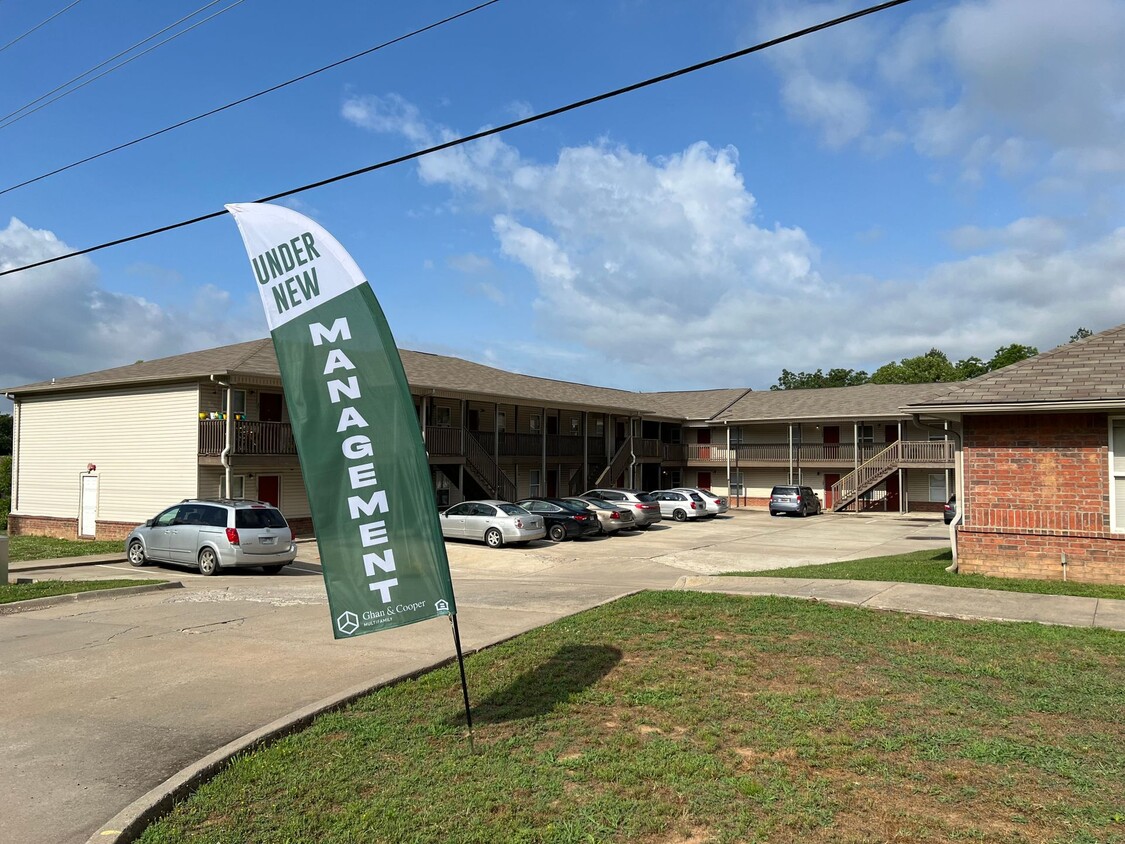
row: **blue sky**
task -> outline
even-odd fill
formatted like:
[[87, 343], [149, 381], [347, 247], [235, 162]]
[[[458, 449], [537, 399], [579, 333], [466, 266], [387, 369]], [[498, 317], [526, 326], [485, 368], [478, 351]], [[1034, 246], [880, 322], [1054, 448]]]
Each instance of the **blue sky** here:
[[[639, 390], [771, 385], [784, 368], [874, 367], [939, 346], [955, 360], [1017, 342], [1050, 349], [1081, 327], [1100, 330], [1125, 322], [1125, 50], [1125, 4], [1112, 0], [918, 0], [786, 45], [453, 150], [300, 194], [285, 203], [316, 219], [345, 245], [368, 276], [401, 347], [456, 355], [514, 371]], [[16, 266], [257, 199], [695, 63], [863, 7], [864, 3], [695, 2], [503, 0], [472, 15], [214, 117], [0, 196], [0, 269]], [[373, 46], [474, 5], [449, 2], [386, 4], [246, 0], [157, 50], [16, 122], [0, 121], [0, 190]], [[233, 221], [227, 217], [0, 279], [0, 386], [11, 386], [266, 336], [254, 281]], [[204, 2], [83, 1], [0, 53], [0, 114], [7, 114], [201, 7]], [[0, 6], [0, 47], [68, 4], [5, 0]], [[191, 21], [228, 7], [224, 0]]]

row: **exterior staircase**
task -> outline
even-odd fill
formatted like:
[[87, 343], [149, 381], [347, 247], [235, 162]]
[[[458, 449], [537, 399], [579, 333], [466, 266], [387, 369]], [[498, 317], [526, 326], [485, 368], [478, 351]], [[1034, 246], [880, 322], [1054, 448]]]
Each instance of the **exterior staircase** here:
[[631, 462], [633, 458], [632, 445], [632, 436], [626, 438], [611, 460], [608, 466], [598, 474], [592, 486], [597, 487], [603, 487], [611, 484], [625, 469]]
[[514, 501], [516, 496], [516, 485], [475, 437], [465, 437], [465, 468], [482, 488], [494, 499], [505, 501]]
[[953, 464], [953, 443], [945, 440], [933, 441], [909, 441], [899, 440], [892, 443], [831, 486], [832, 510], [839, 511], [854, 503], [863, 494], [873, 489], [899, 469], [908, 468], [947, 468]]

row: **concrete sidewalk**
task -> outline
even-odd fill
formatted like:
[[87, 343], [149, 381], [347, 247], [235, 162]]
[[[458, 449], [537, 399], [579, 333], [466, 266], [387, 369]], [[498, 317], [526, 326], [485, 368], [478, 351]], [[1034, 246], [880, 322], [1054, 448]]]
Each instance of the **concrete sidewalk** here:
[[967, 620], [1026, 622], [1077, 627], [1096, 627], [1125, 632], [1125, 600], [1025, 593], [973, 588], [889, 582], [777, 577], [738, 577], [684, 576], [677, 583], [675, 589], [732, 594], [785, 596], [834, 604]]

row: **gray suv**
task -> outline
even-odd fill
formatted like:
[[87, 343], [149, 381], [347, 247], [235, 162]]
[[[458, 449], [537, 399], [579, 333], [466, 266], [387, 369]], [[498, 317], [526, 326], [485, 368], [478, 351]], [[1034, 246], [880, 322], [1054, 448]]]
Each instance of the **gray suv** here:
[[149, 562], [195, 565], [203, 576], [212, 576], [224, 567], [262, 567], [266, 573], [275, 574], [296, 558], [297, 550], [293, 533], [280, 511], [268, 503], [257, 501], [221, 499], [187, 499], [166, 509], [130, 533], [125, 544], [128, 561], [134, 566], [142, 566]]
[[800, 516], [815, 515], [820, 513], [822, 508], [820, 499], [810, 487], [797, 485], [778, 485], [773, 487], [770, 497], [769, 508], [771, 516], [781, 515], [785, 513], [794, 513]]

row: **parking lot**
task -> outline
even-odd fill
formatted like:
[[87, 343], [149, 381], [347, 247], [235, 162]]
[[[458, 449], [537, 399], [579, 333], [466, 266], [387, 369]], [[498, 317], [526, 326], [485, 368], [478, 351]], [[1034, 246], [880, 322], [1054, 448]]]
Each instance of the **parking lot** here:
[[[315, 543], [302, 543], [297, 563], [273, 578], [249, 569], [203, 578], [195, 569], [154, 566], [134, 569], [125, 560], [15, 574], [39, 578], [92, 579], [137, 576], [179, 582], [183, 588], [62, 604], [0, 618], [0, 680], [11, 717], [0, 723], [0, 790], [6, 795], [0, 840], [48, 844], [86, 841], [104, 822], [171, 774], [233, 740], [305, 706], [430, 665], [452, 655], [450, 625], [443, 618], [352, 640], [333, 641]], [[948, 534], [939, 517], [825, 515], [806, 519], [773, 518], [761, 511], [743, 511], [703, 522], [664, 523], [631, 535], [495, 549], [469, 542], [447, 542], [465, 648], [479, 648], [638, 589], [673, 588], [682, 576], [828, 562], [948, 546]]]

